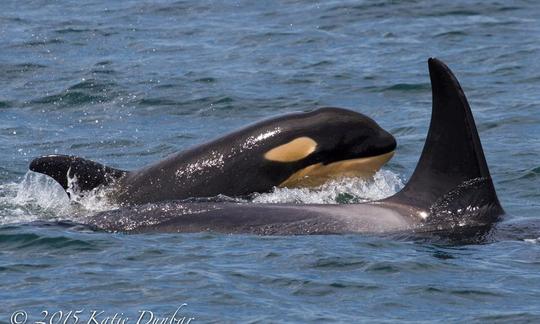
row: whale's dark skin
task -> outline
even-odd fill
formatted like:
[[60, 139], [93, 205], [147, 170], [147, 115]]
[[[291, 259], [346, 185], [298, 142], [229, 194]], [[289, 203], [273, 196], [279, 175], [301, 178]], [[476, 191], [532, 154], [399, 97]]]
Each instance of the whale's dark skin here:
[[457, 80], [447, 66], [437, 59], [429, 59], [428, 63], [432, 86], [433, 102], [431, 123], [423, 151], [414, 173], [404, 188], [393, 196], [382, 200], [364, 204], [334, 205], [257, 204], [241, 203], [191, 203], [171, 202], [124, 208], [98, 214], [85, 221], [95, 229], [136, 233], [145, 232], [188, 232], [211, 231], [227, 233], [250, 233], [267, 235], [365, 233], [462, 233], [488, 227], [497, 222], [504, 213], [496, 194], [468, 102]]
[[131, 205], [196, 197], [211, 197], [221, 194], [229, 196], [242, 196], [257, 192], [266, 192], [279, 185], [293, 185], [317, 178], [322, 178], [331, 173], [342, 174], [355, 167], [354, 174], [364, 170], [370, 176], [390, 159], [396, 146], [395, 138], [367, 116], [349, 110], [337, 108], [322, 108], [311, 112], [288, 114], [259, 122], [214, 140], [180, 152], [141, 169], [128, 172], [107, 167], [95, 162], [72, 156], [60, 155], [45, 156], [33, 160], [29, 166], [30, 170], [48, 175], [67, 189], [69, 185], [68, 177], [76, 177], [78, 189], [84, 192], [99, 187], [110, 187], [108, 198], [123, 205]]

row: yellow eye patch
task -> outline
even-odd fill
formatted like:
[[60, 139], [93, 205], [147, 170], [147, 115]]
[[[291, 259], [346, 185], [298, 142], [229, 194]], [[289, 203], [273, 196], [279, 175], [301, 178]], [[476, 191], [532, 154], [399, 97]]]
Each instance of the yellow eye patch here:
[[292, 162], [297, 161], [304, 158], [308, 156], [316, 150], [317, 142], [312, 139], [308, 137], [299, 137], [287, 143], [274, 148], [265, 153], [264, 158], [271, 161], [282, 162]]

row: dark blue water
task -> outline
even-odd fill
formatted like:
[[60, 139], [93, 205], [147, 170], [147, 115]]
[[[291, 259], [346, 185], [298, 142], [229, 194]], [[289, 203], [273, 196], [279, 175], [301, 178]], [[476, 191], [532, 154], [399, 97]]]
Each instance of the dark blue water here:
[[[540, 224], [540, 115], [540, 6], [534, 1], [329, 1], [320, 3], [296, 1], [269, 2], [157, 1], [2, 1], [0, 5], [0, 224], [0, 322], [9, 322], [14, 311], [26, 310], [29, 323], [43, 318], [41, 311], [64, 313], [79, 311], [80, 323], [87, 323], [95, 310], [99, 321], [116, 314], [127, 323], [148, 323], [152, 311], [155, 318], [170, 316], [180, 306], [178, 317], [195, 317], [194, 322], [362, 322], [373, 321], [540, 322]], [[431, 97], [426, 61], [429, 56], [441, 57], [455, 71], [471, 103], [496, 188], [508, 215], [500, 226], [504, 233], [477, 245], [371, 236], [265, 237], [206, 233], [185, 235], [131, 235], [95, 233], [74, 225], [48, 222], [61, 219], [75, 221], [82, 215], [109, 208], [100, 201], [70, 202], [53, 182], [26, 171], [30, 159], [43, 154], [67, 152], [126, 169], [139, 167], [164, 156], [265, 117], [286, 112], [308, 110], [327, 105], [347, 107], [369, 115], [398, 139], [397, 155], [374, 181], [331, 184], [318, 190], [280, 190], [256, 198], [263, 201], [341, 202], [342, 194], [375, 198], [395, 193], [412, 172], [421, 151], [429, 121]], [[14, 317], [21, 324], [23, 314]]]

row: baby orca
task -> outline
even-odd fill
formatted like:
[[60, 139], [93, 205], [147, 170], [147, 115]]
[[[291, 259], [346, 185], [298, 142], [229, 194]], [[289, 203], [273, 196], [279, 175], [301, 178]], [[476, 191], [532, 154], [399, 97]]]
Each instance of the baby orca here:
[[211, 141], [172, 155], [162, 160], [134, 171], [123, 171], [75, 156], [53, 155], [37, 158], [31, 162], [29, 169], [52, 177], [67, 190], [75, 179], [79, 191], [87, 191], [106, 186], [110, 187], [109, 199], [124, 205], [140, 204], [197, 197], [212, 197], [220, 194], [230, 196], [242, 196], [257, 192], [266, 192], [277, 186], [291, 187], [321, 184], [334, 177], [351, 176], [370, 177], [393, 156], [396, 143], [395, 138], [369, 117], [353, 111], [337, 108], [322, 108], [311, 112], [286, 114], [256, 123]]
[[[472, 233], [477, 229], [489, 227], [498, 220], [504, 212], [497, 197], [468, 102], [457, 80], [447, 66], [438, 59], [428, 59], [433, 99], [431, 123], [422, 154], [415, 170], [409, 181], [401, 191], [388, 198], [368, 203], [340, 205], [220, 203], [192, 203], [172, 202], [124, 208], [98, 214], [86, 220], [91, 227], [109, 231], [138, 232], [187, 232], [210, 231], [229, 233], [250, 233], [268, 235], [361, 233], [410, 233], [417, 235], [424, 233]], [[386, 149], [376, 148], [378, 142], [361, 137], [369, 144], [359, 146], [370, 156], [385, 154], [393, 149], [393, 143], [388, 139]], [[348, 159], [365, 154], [355, 150], [353, 155], [342, 152], [339, 158]], [[305, 164], [312, 165], [320, 162], [314, 158]], [[323, 140], [310, 133], [309, 137], [317, 141]], [[340, 147], [335, 141], [331, 147]], [[295, 134], [295, 138], [305, 135]], [[285, 174], [277, 182], [283, 181]]]

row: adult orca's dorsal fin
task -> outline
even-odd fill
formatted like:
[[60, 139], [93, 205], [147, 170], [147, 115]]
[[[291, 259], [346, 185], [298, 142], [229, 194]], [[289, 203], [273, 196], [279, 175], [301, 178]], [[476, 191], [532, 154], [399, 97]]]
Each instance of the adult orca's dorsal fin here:
[[56, 180], [66, 191], [69, 187], [70, 179], [76, 179], [77, 188], [82, 191], [86, 191], [91, 190], [101, 185], [106, 185], [123, 176], [128, 172], [105, 166], [99, 163], [74, 156], [62, 155], [50, 155], [37, 158], [30, 163], [29, 168], [32, 171], [41, 173], [49, 176]]
[[[438, 59], [430, 58], [428, 62], [432, 89], [433, 104], [431, 121], [426, 141], [419, 161], [414, 172], [406, 185], [400, 192], [387, 200], [395, 202], [402, 202], [427, 210], [431, 209], [452, 193], [459, 191], [460, 198], [451, 202], [456, 209], [472, 207], [476, 204], [489, 205], [502, 211], [494, 188], [473, 117], [465, 95], [458, 81], [449, 68]], [[471, 183], [470, 190], [458, 189]]]

